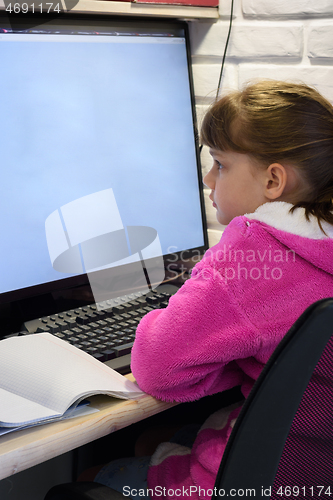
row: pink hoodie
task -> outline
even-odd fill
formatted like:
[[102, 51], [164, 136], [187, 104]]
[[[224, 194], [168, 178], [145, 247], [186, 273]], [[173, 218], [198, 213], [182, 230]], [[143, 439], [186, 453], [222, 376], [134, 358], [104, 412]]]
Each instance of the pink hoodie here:
[[[284, 202], [262, 204], [254, 213], [234, 218], [225, 230], [219, 243], [207, 251], [202, 261], [195, 266], [191, 277], [171, 299], [166, 309], [153, 311], [144, 317], [138, 327], [132, 353], [132, 371], [141, 389], [157, 398], [168, 401], [191, 401], [240, 385], [245, 398], [274, 349], [291, 326], [308, 306], [319, 299], [333, 296], [333, 227], [326, 223], [322, 224], [325, 234], [320, 229], [314, 216], [307, 222], [302, 208], [296, 209], [292, 215], [289, 211], [292, 205]], [[192, 449], [172, 443], [164, 443], [158, 447], [152, 459], [148, 474], [148, 484], [150, 497], [206, 499], [210, 497], [221, 458], [234, 421], [239, 412], [239, 408], [218, 411], [208, 419], [200, 430]]]

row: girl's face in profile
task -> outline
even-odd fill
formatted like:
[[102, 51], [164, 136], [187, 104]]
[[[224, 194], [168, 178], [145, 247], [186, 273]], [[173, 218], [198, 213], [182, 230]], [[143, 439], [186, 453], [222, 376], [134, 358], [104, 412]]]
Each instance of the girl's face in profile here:
[[203, 181], [206, 186], [211, 189], [210, 197], [217, 212], [217, 219], [222, 225], [227, 225], [234, 217], [254, 212], [259, 206], [268, 201], [264, 194], [265, 183], [266, 181], [265, 170], [255, 165], [253, 160], [247, 155], [229, 151], [222, 151], [215, 149], [210, 149], [210, 153], [214, 161], [212, 168], [204, 178]]

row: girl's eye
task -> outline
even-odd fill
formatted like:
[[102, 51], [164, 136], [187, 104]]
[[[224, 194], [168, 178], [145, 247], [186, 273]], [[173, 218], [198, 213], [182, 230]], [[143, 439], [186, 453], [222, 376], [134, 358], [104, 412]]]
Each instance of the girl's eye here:
[[219, 162], [216, 160], [215, 160], [218, 170], [219, 170], [223, 169], [223, 165]]

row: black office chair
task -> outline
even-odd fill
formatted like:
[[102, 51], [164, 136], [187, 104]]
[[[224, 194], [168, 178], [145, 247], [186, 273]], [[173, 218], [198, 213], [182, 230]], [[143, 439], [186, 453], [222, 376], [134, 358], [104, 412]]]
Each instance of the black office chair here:
[[[333, 299], [324, 299], [310, 306], [301, 316], [283, 339], [262, 371], [243, 407], [234, 427], [224, 454], [216, 480], [212, 498], [223, 498], [227, 496], [238, 499], [250, 496], [275, 500], [298, 497], [303, 500], [321, 498], [329, 498], [333, 493]], [[70, 483], [53, 487], [46, 496], [44, 500], [118, 500], [126, 498], [122, 494], [96, 483]]]

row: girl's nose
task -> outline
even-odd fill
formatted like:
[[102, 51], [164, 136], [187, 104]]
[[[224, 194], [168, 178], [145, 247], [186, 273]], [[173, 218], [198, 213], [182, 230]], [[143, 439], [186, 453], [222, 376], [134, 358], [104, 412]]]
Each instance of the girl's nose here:
[[204, 185], [211, 189], [214, 189], [214, 179], [211, 170], [204, 176], [203, 181]]

